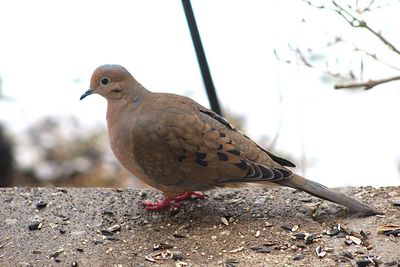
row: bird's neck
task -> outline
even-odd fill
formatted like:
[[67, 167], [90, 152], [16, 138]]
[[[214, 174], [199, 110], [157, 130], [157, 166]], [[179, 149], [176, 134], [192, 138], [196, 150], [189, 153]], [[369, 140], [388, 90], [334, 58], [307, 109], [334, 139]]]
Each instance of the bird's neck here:
[[117, 121], [119, 121], [122, 116], [133, 116], [133, 114], [143, 101], [145, 94], [149, 92], [144, 87], [140, 86], [142, 88], [135, 88], [135, 93], [133, 94], [127, 95], [120, 99], [108, 99], [107, 112], [106, 116], [108, 125], [109, 128], [113, 126]]

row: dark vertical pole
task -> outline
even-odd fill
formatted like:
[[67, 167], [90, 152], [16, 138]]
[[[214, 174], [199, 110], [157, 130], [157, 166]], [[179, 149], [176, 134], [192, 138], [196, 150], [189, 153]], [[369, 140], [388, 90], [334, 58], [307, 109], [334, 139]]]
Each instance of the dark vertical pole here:
[[191, 35], [200, 68], [202, 74], [203, 80], [205, 86], [212, 110], [220, 115], [222, 115], [221, 109], [219, 103], [214, 85], [211, 76], [204, 50], [199, 33], [195, 19], [193, 11], [190, 0], [182, 0], [182, 4], [184, 9], [187, 21]]

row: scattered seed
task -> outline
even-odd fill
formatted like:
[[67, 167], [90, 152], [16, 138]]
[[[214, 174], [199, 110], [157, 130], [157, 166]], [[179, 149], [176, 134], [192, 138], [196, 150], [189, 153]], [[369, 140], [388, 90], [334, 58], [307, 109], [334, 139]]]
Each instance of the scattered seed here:
[[388, 225], [381, 225], [377, 227], [377, 229], [378, 233], [387, 235], [394, 234], [393, 231], [399, 231], [400, 233], [400, 225], [390, 224], [386, 224]]
[[146, 255], [145, 258], [145, 260], [155, 263], [156, 263], [156, 261], [153, 257], [149, 256]]
[[227, 259], [225, 262], [225, 267], [236, 267], [236, 263], [237, 265], [239, 262], [238, 260], [234, 259]]
[[71, 267], [78, 267], [79, 266], [77, 261], [72, 261], [71, 263]]
[[389, 201], [393, 204], [391, 205], [400, 206], [400, 197], [396, 197], [398, 198], [393, 198]]
[[351, 246], [349, 245], [353, 244], [353, 241], [349, 239], [347, 239], [344, 241], [347, 246]]
[[294, 231], [298, 230], [299, 226], [298, 225], [294, 225], [291, 229], [292, 232], [296, 232]]
[[260, 230], [257, 230], [255, 236], [256, 237], [258, 238], [259, 237], [261, 233]]
[[116, 224], [114, 225], [113, 225], [107, 228], [108, 231], [113, 232], [119, 231], [121, 229], [121, 225], [120, 224]]
[[60, 249], [53, 253], [48, 257], [53, 258], [57, 259], [56, 258], [63, 252], [64, 252], [64, 249], [62, 248], [60, 248]]
[[343, 256], [350, 259], [354, 259], [354, 257], [351, 252], [346, 252], [348, 251], [344, 252], [343, 251]]
[[236, 259], [228, 259], [224, 262], [227, 263], [232, 263], [235, 264], [240, 262]]
[[400, 265], [400, 261], [399, 261], [393, 260], [395, 261], [392, 261], [384, 263], [385, 266], [394, 266], [398, 265], [398, 262]]
[[177, 234], [179, 233], [174, 233], [173, 236], [175, 238], [186, 238], [186, 236], [185, 235]]
[[267, 221], [265, 223], [265, 227], [269, 227], [273, 226], [273, 224]]
[[361, 229], [360, 234], [364, 239], [368, 239], [368, 237], [367, 233], [366, 233], [362, 230]]
[[100, 244], [104, 244], [104, 242], [99, 240], [92, 240], [93, 244], [97, 245]]
[[221, 222], [226, 225], [228, 226], [229, 224], [228, 220], [226, 219], [228, 218], [222, 217], [221, 218]]
[[36, 230], [41, 229], [42, 225], [42, 223], [38, 221], [34, 221], [30, 223], [29, 222], [28, 229], [31, 230]]
[[295, 245], [299, 248], [302, 248], [303, 249], [307, 247], [305, 244], [297, 244]]
[[330, 247], [324, 247], [324, 250], [327, 252], [333, 252], [334, 250], [334, 248]]
[[104, 229], [100, 230], [101, 234], [107, 236], [111, 236], [115, 234], [113, 232], [108, 230], [109, 229]]
[[320, 236], [317, 234], [306, 234], [306, 237], [304, 238], [307, 244], [311, 243], [312, 242]]
[[358, 245], [362, 244], [362, 240], [354, 236], [348, 236], [348, 240], [349, 238], [354, 244]]
[[380, 257], [375, 257], [373, 256], [372, 258], [368, 258], [373, 261], [374, 266], [378, 266], [382, 264], [384, 262], [382, 262]]
[[389, 238], [392, 242], [397, 243], [397, 241], [396, 237], [392, 234], [391, 235], [390, 233]]
[[305, 257], [304, 254], [298, 254], [291, 259], [293, 260], [297, 260], [295, 261], [303, 259]]
[[292, 230], [292, 226], [288, 225], [283, 225], [280, 227], [286, 230], [291, 232]]
[[232, 249], [234, 250], [228, 251], [231, 253], [235, 253], [240, 252], [245, 248], [243, 247], [239, 247], [236, 249]]
[[174, 246], [166, 243], [161, 242], [157, 244], [156, 243], [153, 247], [153, 250], [170, 249], [174, 248], [172, 247]]
[[297, 233], [292, 235], [295, 239], [300, 240], [304, 240], [306, 236], [306, 234], [304, 233]]
[[117, 237], [113, 235], [109, 236], [107, 236], [107, 240], [112, 241], [117, 241], [121, 240]]
[[357, 266], [361, 267], [365, 267], [371, 264], [371, 261], [367, 259], [364, 259], [356, 261]]
[[47, 201], [43, 200], [41, 200], [36, 203], [36, 208], [40, 210], [41, 209], [45, 208], [47, 205], [48, 204]]
[[315, 250], [316, 254], [319, 258], [323, 258], [326, 254], [326, 251], [323, 250], [322, 246], [317, 246]]
[[183, 257], [181, 253], [175, 252], [176, 253], [172, 253], [172, 259], [175, 261], [182, 261], [184, 257]]
[[253, 250], [258, 253], [270, 253], [272, 250], [265, 247], [266, 246], [260, 245], [254, 245], [256, 246], [251, 246], [250, 249]]
[[265, 246], [271, 246], [275, 245], [275, 243], [271, 241], [268, 241], [262, 244]]
[[111, 209], [107, 208], [103, 210], [103, 214], [106, 215], [114, 215], [114, 213]]
[[326, 231], [326, 234], [330, 236], [335, 236], [341, 231], [337, 228], [335, 227], [331, 229]]

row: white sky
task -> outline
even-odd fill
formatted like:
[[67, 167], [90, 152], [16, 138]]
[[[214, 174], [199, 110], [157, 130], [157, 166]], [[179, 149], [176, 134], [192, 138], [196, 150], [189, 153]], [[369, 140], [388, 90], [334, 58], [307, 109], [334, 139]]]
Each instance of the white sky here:
[[[299, 1], [267, 1], [197, 0], [192, 3], [216, 88], [223, 107], [246, 118], [247, 133], [257, 141], [263, 136], [274, 136], [281, 114], [284, 118], [276, 150], [299, 160], [304, 149], [309, 165], [305, 171], [308, 177], [330, 186], [357, 185], [399, 185], [400, 144], [399, 137], [400, 92], [398, 83], [387, 84], [366, 92], [335, 91], [332, 84], [321, 83], [319, 71], [277, 62], [272, 51], [276, 48], [283, 57], [291, 57], [286, 44], [323, 51], [328, 36], [342, 35], [349, 42], [363, 41], [363, 48], [378, 52], [387, 60], [400, 67], [400, 57], [390, 53], [365, 31], [352, 29], [335, 14], [314, 9]], [[180, 1], [91, 1], [17, 0], [0, 2], [0, 72], [3, 93], [16, 101], [0, 101], [0, 120], [15, 131], [19, 131], [40, 117], [72, 114], [78, 116], [85, 125], [105, 125], [105, 101], [96, 95], [79, 102], [79, 97], [88, 87], [91, 73], [99, 64], [114, 63], [124, 65], [147, 89], [188, 95], [204, 105], [208, 104], [182, 7]], [[375, 12], [375, 17], [367, 17], [375, 27], [384, 29], [384, 34], [400, 46], [398, 31], [400, 5], [393, 1], [392, 6]], [[360, 55], [346, 52], [339, 47], [336, 54], [344, 54], [348, 61], [341, 62], [337, 68], [345, 70], [350, 66], [359, 64]], [[381, 78], [394, 73], [380, 65], [364, 69], [366, 77]], [[283, 99], [282, 106], [279, 100], [280, 93]], [[300, 23], [304, 17], [307, 23]]]

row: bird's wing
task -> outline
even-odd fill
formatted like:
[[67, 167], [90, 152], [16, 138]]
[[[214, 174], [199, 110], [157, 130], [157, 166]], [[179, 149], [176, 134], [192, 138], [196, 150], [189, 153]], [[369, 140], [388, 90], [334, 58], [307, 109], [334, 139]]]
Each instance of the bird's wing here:
[[[192, 184], [208, 186], [209, 187], [231, 183], [265, 181], [274, 182], [292, 176], [292, 172], [281, 165], [292, 166], [290, 162], [275, 156], [259, 147], [254, 142], [244, 135], [223, 118], [199, 105], [192, 103], [192, 108], [181, 110], [177, 107], [165, 111], [158, 119], [159, 124], [156, 138], [164, 140], [159, 144], [165, 144], [164, 148], [160, 148], [160, 153], [166, 153], [176, 159], [169, 164], [170, 171], [168, 180], [178, 176], [172, 184], [188, 185]], [[263, 157], [270, 160], [259, 161]]]

